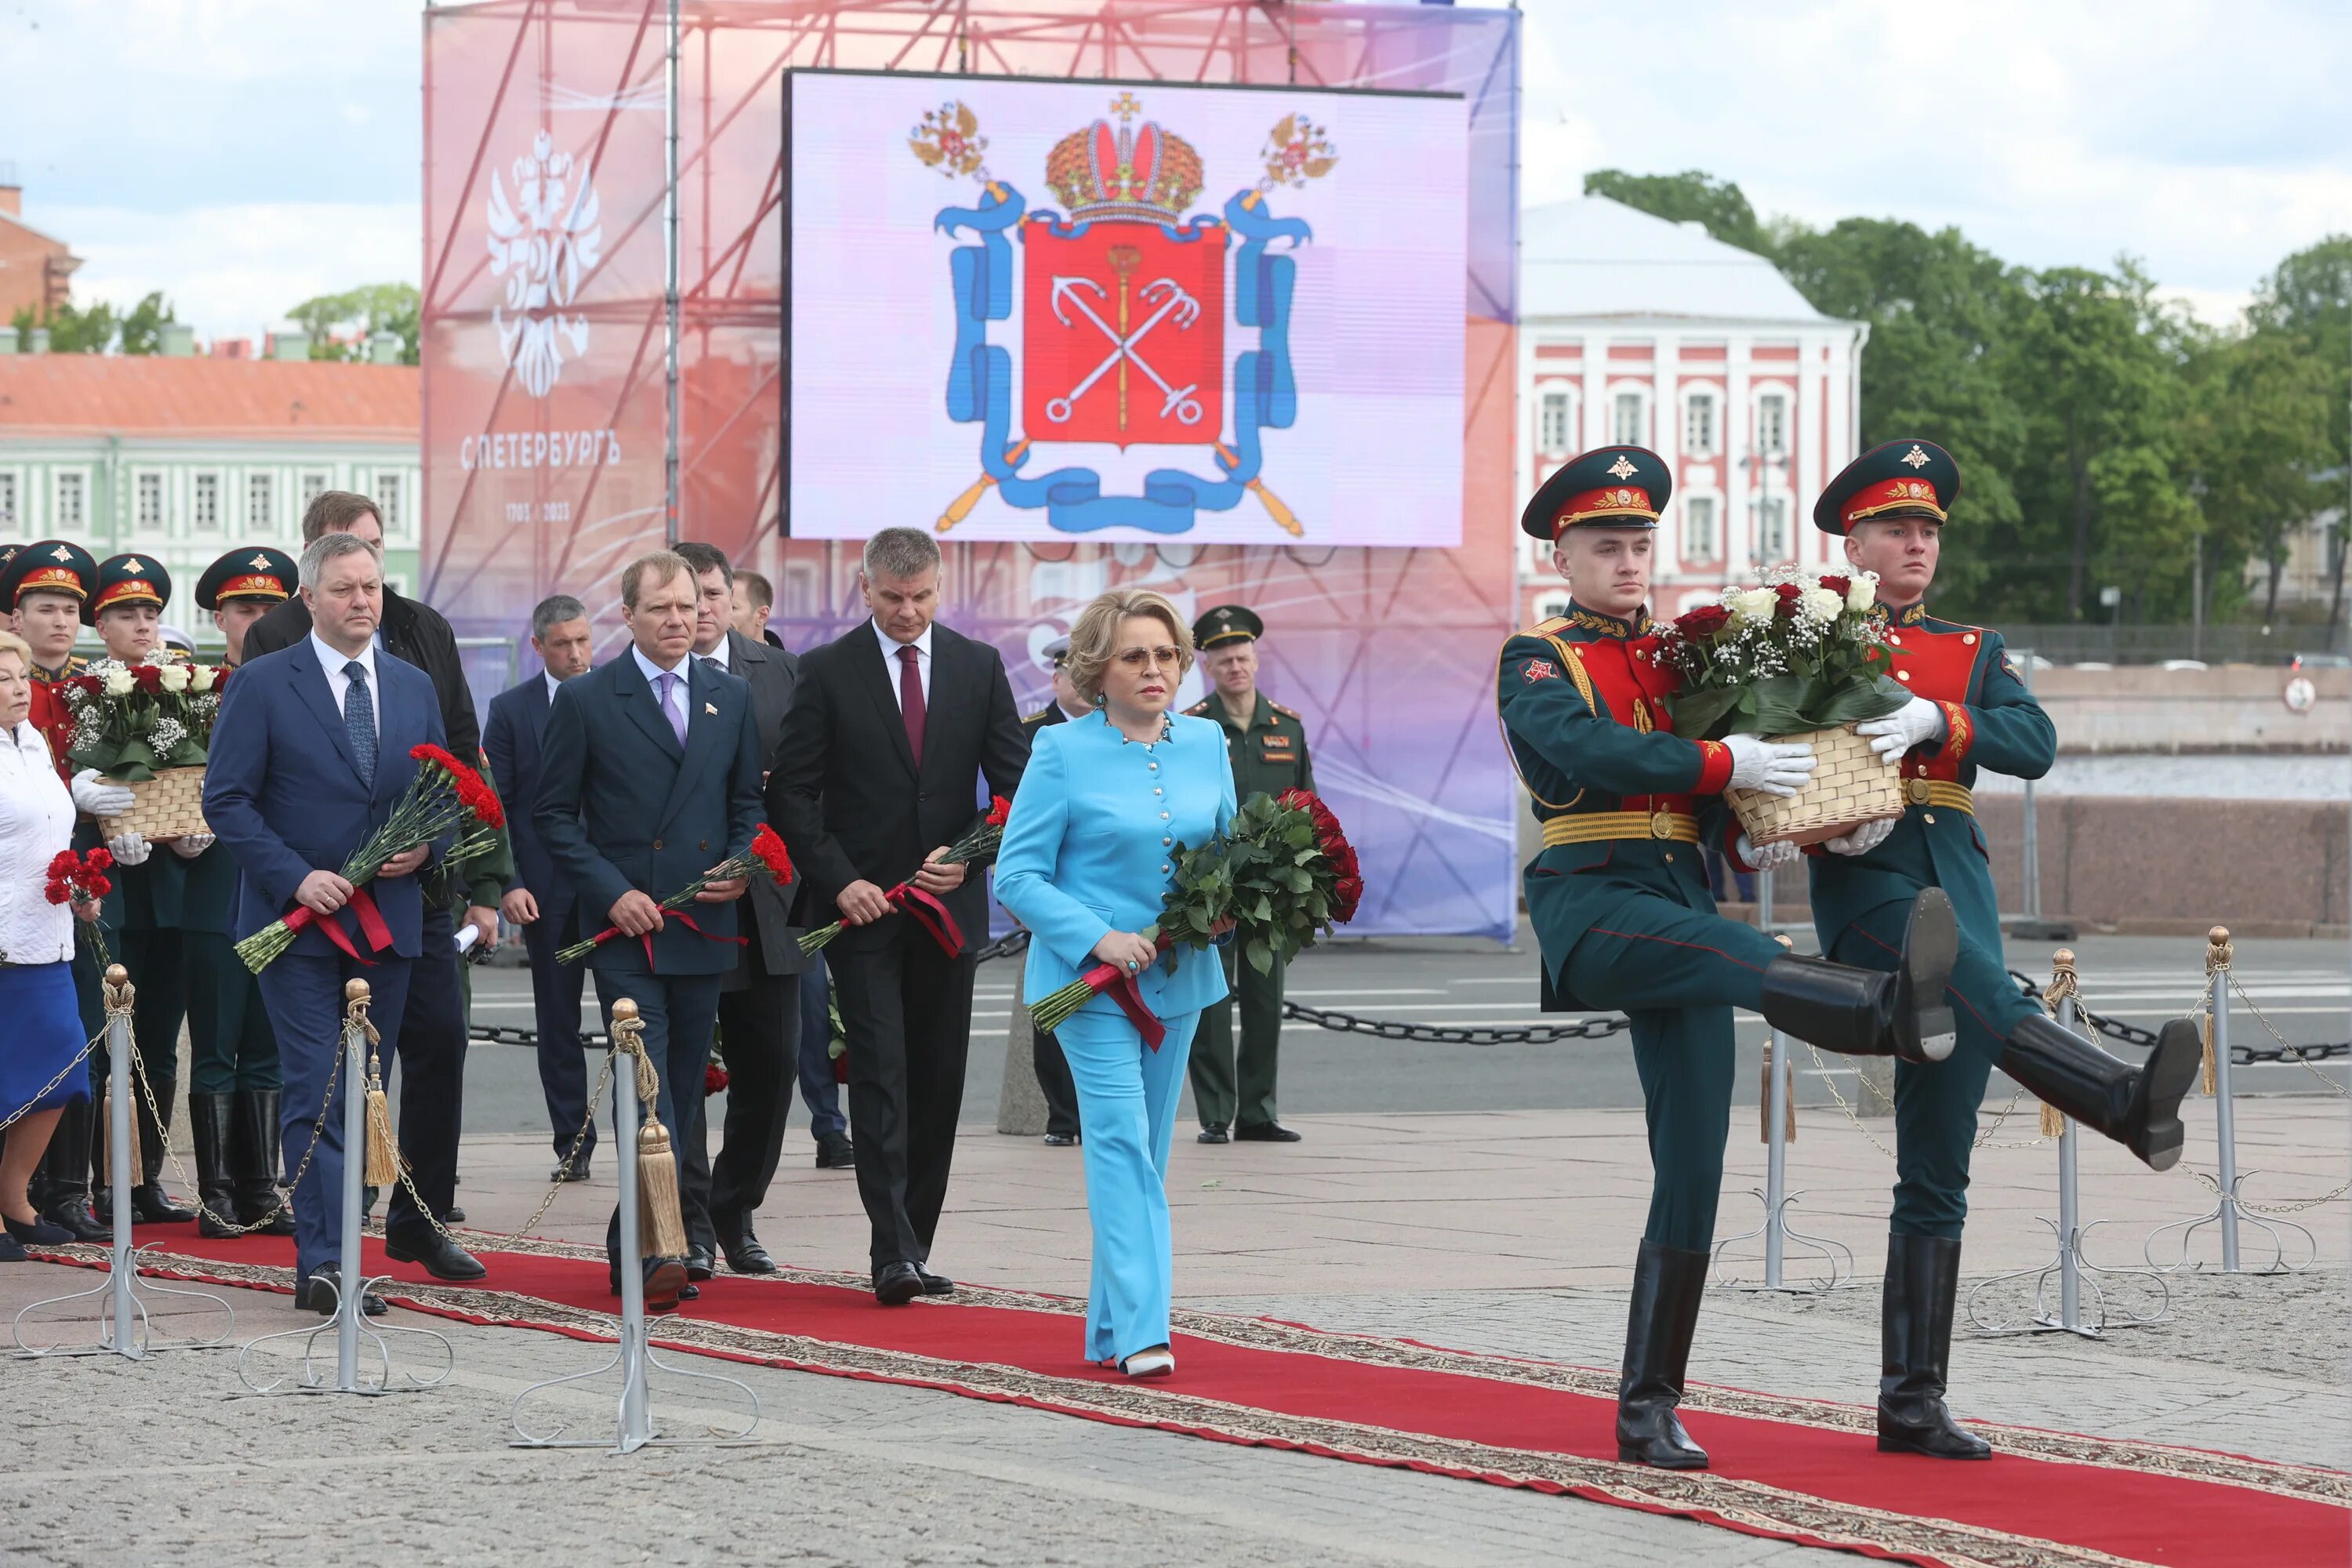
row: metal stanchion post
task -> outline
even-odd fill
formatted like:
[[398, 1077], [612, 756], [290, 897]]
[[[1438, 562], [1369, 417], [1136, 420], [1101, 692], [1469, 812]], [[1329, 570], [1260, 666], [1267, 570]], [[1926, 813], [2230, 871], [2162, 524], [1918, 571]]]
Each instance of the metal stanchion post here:
[[2209, 952], [2220, 955], [2217, 962], [2210, 959], [2210, 1042], [2216, 1081], [2216, 1131], [2220, 1194], [2217, 1210], [2224, 1273], [2242, 1272], [2238, 1220], [2237, 1180], [2229, 1033], [2230, 942], [2227, 929], [2217, 925], [2209, 934]]
[[[2073, 1118], [2061, 1115], [2058, 1145], [2059, 1189], [2059, 1265], [2061, 1293], [2060, 1326], [2070, 1331], [2082, 1331], [2077, 1129]], [[2056, 1016], [2061, 1027], [2075, 1028], [2076, 998], [2070, 994], [2061, 999]], [[2072, 954], [2061, 949], [2060, 959], [2071, 960]]]
[[[1763, 1204], [1764, 1216], [1759, 1226], [1719, 1239], [1714, 1249], [1714, 1268], [1720, 1274], [1724, 1253], [1732, 1244], [1759, 1237], [1763, 1247], [1763, 1278], [1759, 1284], [1748, 1285], [1730, 1277], [1721, 1279], [1727, 1289], [1781, 1291], [1826, 1292], [1852, 1280], [1854, 1271], [1853, 1255], [1844, 1244], [1800, 1232], [1788, 1223], [1787, 1213], [1801, 1196], [1788, 1192], [1786, 1160], [1793, 1083], [1792, 1040], [1776, 1029], [1769, 1035], [1765, 1049], [1766, 1085], [1762, 1099], [1767, 1163], [1765, 1186], [1750, 1191]], [[1791, 1243], [1819, 1254], [1828, 1271], [1822, 1282], [1791, 1286], [1785, 1281], [1787, 1249]]]
[[[115, 1354], [138, 1362], [164, 1350], [222, 1348], [234, 1328], [234, 1310], [226, 1300], [210, 1292], [175, 1288], [141, 1279], [132, 1232], [131, 1190], [140, 1178], [135, 1140], [132, 1016], [136, 992], [121, 964], [108, 967], [102, 981], [109, 1056], [108, 1176], [111, 1207], [111, 1231], [107, 1278], [89, 1289], [32, 1303], [17, 1313], [12, 1329], [18, 1352], [28, 1357]], [[218, 1307], [227, 1320], [220, 1334], [209, 1340], [156, 1343], [142, 1291], [192, 1298]], [[24, 1335], [26, 1320], [58, 1307], [102, 1295], [105, 1299], [95, 1343], [70, 1345], [26, 1344]]]

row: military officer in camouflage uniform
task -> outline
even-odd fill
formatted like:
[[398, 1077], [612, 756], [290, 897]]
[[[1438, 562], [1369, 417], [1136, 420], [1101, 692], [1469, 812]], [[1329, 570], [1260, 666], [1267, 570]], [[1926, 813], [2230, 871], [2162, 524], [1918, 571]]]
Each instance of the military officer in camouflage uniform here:
[[[1657, 645], [1645, 614], [1654, 531], [1672, 486], [1664, 463], [1641, 447], [1605, 447], [1566, 465], [1544, 485], [1522, 514], [1522, 528], [1554, 543], [1554, 560], [1574, 595], [1568, 614], [1509, 638], [1499, 658], [1497, 702], [1507, 746], [1543, 828], [1544, 848], [1525, 871], [1526, 903], [1541, 947], [1543, 1003], [1549, 1011], [1625, 1010], [1643, 1093], [1654, 1193], [1634, 1275], [1616, 1429], [1621, 1461], [1693, 1469], [1708, 1463], [1676, 1415], [1713, 1239], [1734, 1075], [1733, 1008], [1759, 1012], [1776, 1026], [1833, 1051], [1930, 1059], [1950, 1050], [1952, 1023], [1941, 997], [1957, 940], [1949, 902], [1934, 890], [1915, 896], [1893, 932], [1901, 960], [1889, 974], [1790, 955], [1763, 932], [1717, 915], [1699, 847], [1727, 832], [1720, 794], [1728, 786], [1791, 795], [1813, 769], [1811, 748], [1738, 734], [1724, 742], [1683, 740], [1671, 732], [1669, 707], [1677, 679], [1650, 657]], [[1795, 851], [1777, 844], [1759, 853], [1736, 835], [1745, 863], [1789, 863]]]
[[1924, 606], [1960, 475], [1951, 456], [1933, 442], [1903, 437], [1858, 457], [1824, 491], [1813, 513], [1818, 528], [1843, 538], [1849, 561], [1878, 577], [1878, 604], [1897, 678], [1916, 694], [1902, 710], [1857, 726], [1882, 756], [1898, 757], [1908, 806], [1888, 831], [1858, 852], [1813, 858], [1811, 901], [1823, 952], [1867, 969], [1892, 965], [1904, 914], [1924, 888], [1948, 894], [1959, 922], [1958, 952], [1949, 983], [1958, 1034], [1953, 1056], [1932, 1066], [1897, 1065], [1895, 1094], [1897, 1163], [1884, 1290], [1879, 1448], [1964, 1459], [1989, 1457], [1990, 1445], [1953, 1425], [1944, 1401], [1970, 1152], [1990, 1071], [1996, 1063], [2032, 1092], [2163, 1171], [2179, 1160], [2183, 1134], [2177, 1109], [2199, 1067], [2202, 1046], [2194, 1022], [2168, 1024], [2146, 1066], [2135, 1068], [2056, 1023], [2007, 975], [1985, 834], [1974, 816], [1971, 786], [1980, 766], [2025, 779], [2042, 776], [2055, 758], [2055, 731], [2007, 660], [1999, 633], [1932, 616]]
[[[293, 1236], [292, 1214], [279, 1194], [281, 1073], [276, 1038], [255, 978], [233, 950], [232, 917], [238, 875], [234, 858], [209, 837], [193, 859], [159, 858], [155, 863], [156, 906], [180, 930], [192, 1055], [188, 1110], [199, 1190], [199, 1234], [230, 1236], [246, 1226], [269, 1236]], [[270, 547], [240, 547], [219, 557], [199, 578], [194, 597], [226, 638], [222, 667], [232, 671], [242, 662], [245, 630], [296, 590], [299, 566], [288, 553]]]
[[[1234, 1051], [1232, 1005], [1222, 1001], [1202, 1012], [1188, 1067], [1203, 1143], [1223, 1144], [1230, 1140], [1298, 1142], [1302, 1135], [1278, 1123], [1276, 1099], [1278, 1051], [1283, 1013], [1284, 966], [1278, 957], [1265, 973], [1236, 961], [1237, 946], [1220, 950], [1230, 990], [1240, 1012], [1240, 1045]], [[1186, 713], [1216, 721], [1225, 731], [1238, 802], [1260, 793], [1278, 796], [1286, 789], [1314, 790], [1305, 723], [1298, 714], [1268, 700], [1257, 688], [1257, 642], [1265, 631], [1259, 616], [1242, 605], [1213, 607], [1195, 621], [1192, 631], [1202, 670], [1214, 685], [1211, 694]]]

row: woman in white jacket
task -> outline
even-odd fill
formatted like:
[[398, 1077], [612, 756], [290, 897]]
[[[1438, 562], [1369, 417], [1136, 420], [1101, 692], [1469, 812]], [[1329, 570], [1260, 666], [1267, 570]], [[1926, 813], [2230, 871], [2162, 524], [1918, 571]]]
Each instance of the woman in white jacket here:
[[0, 1125], [6, 1126], [5, 1149], [0, 1151], [0, 1261], [23, 1260], [25, 1244], [57, 1246], [73, 1240], [72, 1233], [39, 1216], [28, 1199], [27, 1184], [64, 1107], [89, 1097], [88, 1076], [77, 1060], [84, 1043], [70, 972], [76, 914], [94, 919], [97, 904], [59, 905], [47, 898], [47, 868], [58, 852], [68, 848], [75, 818], [73, 804], [40, 731], [30, 723], [31, 652], [14, 633], [0, 632], [0, 1016], [9, 1026], [0, 1036]]

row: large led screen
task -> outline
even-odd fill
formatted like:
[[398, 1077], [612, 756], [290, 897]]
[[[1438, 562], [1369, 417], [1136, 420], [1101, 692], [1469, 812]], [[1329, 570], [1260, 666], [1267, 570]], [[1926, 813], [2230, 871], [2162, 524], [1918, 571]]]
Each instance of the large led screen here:
[[786, 529], [795, 538], [862, 539], [889, 522], [929, 526], [959, 541], [1159, 541], [1256, 545], [1454, 547], [1462, 542], [1467, 133], [1465, 100], [1454, 96], [796, 71], [786, 81]]

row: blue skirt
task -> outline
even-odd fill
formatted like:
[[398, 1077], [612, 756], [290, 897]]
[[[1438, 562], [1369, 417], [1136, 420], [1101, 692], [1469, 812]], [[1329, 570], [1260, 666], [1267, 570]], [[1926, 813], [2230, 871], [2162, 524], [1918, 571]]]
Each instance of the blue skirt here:
[[74, 1062], [85, 1043], [69, 963], [58, 962], [37, 965], [0, 965], [0, 1016], [9, 1026], [0, 1036], [0, 1121], [25, 1110], [60, 1108], [89, 1097], [89, 1073]]

